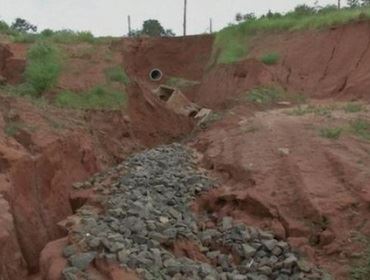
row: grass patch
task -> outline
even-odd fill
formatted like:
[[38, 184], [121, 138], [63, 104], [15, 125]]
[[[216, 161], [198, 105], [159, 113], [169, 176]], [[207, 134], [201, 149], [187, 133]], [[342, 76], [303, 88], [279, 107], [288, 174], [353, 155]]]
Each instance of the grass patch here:
[[338, 127], [335, 127], [331, 128], [321, 128], [320, 131], [320, 136], [328, 139], [337, 140], [340, 136], [343, 130], [342, 128]]
[[277, 64], [280, 58], [280, 55], [277, 53], [270, 53], [265, 55], [260, 58], [261, 62], [262, 62], [267, 65], [273, 65]]
[[331, 116], [332, 110], [336, 109], [334, 107], [324, 106], [319, 106], [309, 105], [307, 106], [300, 106], [289, 111], [288, 110], [288, 115], [298, 116], [302, 116], [308, 114], [314, 114], [318, 116], [328, 117]]
[[364, 243], [364, 247], [366, 247], [366, 252], [365, 250], [364, 254], [361, 259], [354, 264], [353, 265], [351, 270], [350, 273], [351, 280], [366, 280], [370, 279], [370, 244], [368, 239], [364, 237], [365, 238], [362, 238], [361, 242]]
[[25, 74], [26, 82], [26, 86], [30, 91], [31, 94], [41, 95], [45, 91], [51, 88], [56, 85], [59, 75], [61, 71], [61, 60], [59, 52], [56, 47], [49, 43], [44, 42], [40, 42], [31, 47], [32, 48], [28, 51], [27, 60], [27, 64]]
[[240, 24], [227, 27], [216, 34], [214, 45], [213, 59], [218, 63], [234, 63], [246, 57], [248, 52], [248, 41], [251, 36], [261, 33], [268, 33], [286, 31], [297, 31], [327, 28], [335, 25], [339, 25], [362, 19], [370, 19], [370, 7], [363, 7], [365, 8], [351, 9], [344, 9], [338, 10], [334, 9], [323, 12], [302, 15], [302, 14], [291, 12], [283, 16], [270, 18], [264, 17], [254, 20], [249, 20]]
[[344, 107], [344, 111], [347, 113], [355, 113], [360, 112], [364, 109], [362, 104], [350, 102], [351, 103], [347, 103]]
[[189, 80], [183, 78], [177, 77], [170, 77], [166, 83], [169, 86], [179, 88], [186, 88], [191, 87], [197, 85], [201, 84], [200, 83], [199, 81], [195, 81]]
[[119, 82], [127, 85], [129, 83], [129, 79], [125, 71], [119, 66], [115, 66], [117, 67], [112, 67], [105, 70], [106, 77], [108, 81], [115, 82]]
[[126, 103], [126, 94], [122, 92], [118, 91], [112, 90], [106, 87], [98, 86], [86, 92], [80, 93], [75, 93], [70, 91], [66, 91], [62, 92], [57, 95], [55, 100], [55, 104], [61, 107], [75, 109], [101, 109], [118, 110], [122, 108]]
[[264, 105], [268, 105], [272, 104], [281, 100], [284, 94], [284, 92], [281, 88], [275, 87], [261, 87], [253, 89], [247, 93], [247, 101], [258, 104]]
[[5, 134], [10, 137], [14, 137], [22, 128], [25, 128], [25, 124], [17, 121], [12, 121], [14, 122], [9, 122], [5, 125], [4, 130]]
[[370, 122], [366, 120], [361, 119], [357, 119], [357, 120], [351, 122], [350, 125], [350, 131], [354, 134], [364, 139], [369, 141], [370, 139]]

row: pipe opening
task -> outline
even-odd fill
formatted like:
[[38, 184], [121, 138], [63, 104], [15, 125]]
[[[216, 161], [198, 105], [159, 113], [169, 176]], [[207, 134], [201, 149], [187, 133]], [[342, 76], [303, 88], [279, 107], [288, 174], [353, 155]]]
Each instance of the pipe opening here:
[[149, 75], [151, 80], [154, 81], [160, 81], [162, 79], [163, 75], [162, 71], [159, 69], [155, 69], [151, 70]]

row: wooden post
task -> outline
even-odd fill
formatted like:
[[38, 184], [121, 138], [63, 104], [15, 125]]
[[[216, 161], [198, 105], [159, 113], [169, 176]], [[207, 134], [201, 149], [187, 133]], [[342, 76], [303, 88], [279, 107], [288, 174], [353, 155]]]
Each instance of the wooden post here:
[[184, 0], [184, 21], [183, 26], [184, 32], [183, 30], [183, 35], [186, 36], [187, 30], [187, 0]]
[[131, 18], [129, 14], [128, 17], [128, 35], [130, 38], [132, 34], [131, 25]]

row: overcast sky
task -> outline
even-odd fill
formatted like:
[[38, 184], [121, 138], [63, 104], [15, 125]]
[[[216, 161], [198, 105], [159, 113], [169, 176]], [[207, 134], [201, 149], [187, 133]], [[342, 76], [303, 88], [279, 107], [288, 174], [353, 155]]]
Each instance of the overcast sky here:
[[[69, 29], [84, 31], [88, 30], [99, 36], [104, 35], [120, 36], [127, 33], [127, 15], [131, 15], [133, 30], [141, 27], [143, 21], [147, 19], [158, 19], [166, 29], [170, 28], [179, 36], [182, 32], [182, 24], [183, 0], [64, 0], [0, 0], [0, 19], [10, 23], [17, 17], [25, 18], [39, 27], [39, 31], [49, 27], [54, 30]], [[274, 11], [285, 12], [302, 3], [313, 4], [315, 0], [197, 0], [188, 0], [188, 34], [197, 34], [209, 31], [209, 18], [213, 18], [215, 31], [224, 27], [233, 20], [237, 12], [247, 13], [254, 12], [257, 16], [265, 13], [270, 9]], [[319, 5], [335, 4], [338, 0], [320, 0]]]

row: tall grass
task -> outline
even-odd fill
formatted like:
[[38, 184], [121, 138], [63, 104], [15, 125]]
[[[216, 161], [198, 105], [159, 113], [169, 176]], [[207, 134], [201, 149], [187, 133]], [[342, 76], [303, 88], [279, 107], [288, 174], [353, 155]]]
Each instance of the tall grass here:
[[43, 43], [38, 43], [32, 46], [28, 52], [27, 57], [27, 64], [25, 74], [26, 82], [29, 86], [33, 88], [37, 95], [41, 95], [45, 91], [52, 88], [57, 82], [59, 75], [61, 71], [61, 59], [60, 54], [56, 47], [49, 43], [41, 42]]
[[128, 83], [129, 85], [129, 79], [126, 73], [122, 67], [118, 66], [114, 67], [108, 68], [105, 70], [106, 77], [108, 81], [117, 82], [119, 82], [127, 85]]
[[292, 12], [280, 17], [268, 18], [266, 17], [255, 20], [246, 21], [237, 25], [233, 25], [226, 28], [217, 33], [214, 45], [214, 54], [217, 58], [217, 63], [234, 63], [246, 57], [248, 50], [247, 42], [250, 37], [257, 34], [266, 33], [285, 31], [298, 31], [305, 30], [326, 28], [331, 26], [343, 24], [362, 19], [370, 19], [370, 10], [369, 6], [364, 8], [353, 9], [331, 10], [325, 12], [303, 15]]
[[56, 96], [55, 102], [58, 106], [66, 108], [77, 109], [99, 109], [118, 110], [125, 106], [127, 97], [125, 93], [120, 91], [112, 90], [106, 87], [98, 86], [86, 92], [77, 93], [69, 91], [65, 91], [60, 93]]

